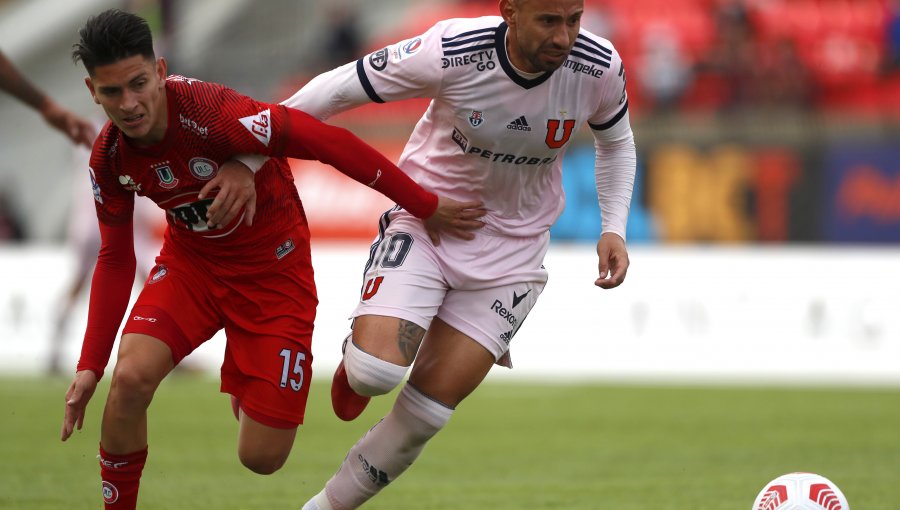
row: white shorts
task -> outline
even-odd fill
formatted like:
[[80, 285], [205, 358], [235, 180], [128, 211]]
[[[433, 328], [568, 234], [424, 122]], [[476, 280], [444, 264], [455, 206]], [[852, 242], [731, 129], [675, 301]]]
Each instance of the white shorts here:
[[435, 316], [473, 339], [492, 353], [499, 364], [511, 367], [508, 352], [511, 341], [547, 283], [547, 272], [542, 264], [549, 245], [549, 232], [539, 236], [521, 238], [502, 236], [480, 230], [475, 233], [476, 238], [470, 242], [444, 235], [438, 247], [432, 244], [421, 221], [396, 208], [384, 214], [379, 225], [379, 233], [372, 246], [366, 267], [360, 301], [352, 316], [369, 315], [391, 316], [410, 321], [427, 330]]

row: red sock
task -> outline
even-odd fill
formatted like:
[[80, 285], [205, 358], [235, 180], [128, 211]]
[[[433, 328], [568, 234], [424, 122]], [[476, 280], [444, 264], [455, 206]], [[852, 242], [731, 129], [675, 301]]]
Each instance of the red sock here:
[[141, 474], [144, 467], [148, 452], [147, 447], [138, 451], [123, 455], [114, 455], [106, 453], [101, 446], [99, 450], [99, 460], [101, 468], [102, 492], [105, 510], [135, 510]]

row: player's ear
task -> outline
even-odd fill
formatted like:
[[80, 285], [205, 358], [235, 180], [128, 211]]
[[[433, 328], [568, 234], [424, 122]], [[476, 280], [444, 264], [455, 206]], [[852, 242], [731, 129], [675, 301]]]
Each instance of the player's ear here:
[[163, 57], [159, 57], [156, 62], [156, 70], [160, 81], [165, 82], [167, 75], [167, 60]]
[[86, 85], [92, 97], [95, 104], [101, 104], [96, 96], [96, 93], [92, 82], [90, 76], [88, 76], [84, 78], [84, 82]]
[[515, 0], [499, 0], [499, 7], [501, 15], [507, 24], [515, 24], [516, 11]]

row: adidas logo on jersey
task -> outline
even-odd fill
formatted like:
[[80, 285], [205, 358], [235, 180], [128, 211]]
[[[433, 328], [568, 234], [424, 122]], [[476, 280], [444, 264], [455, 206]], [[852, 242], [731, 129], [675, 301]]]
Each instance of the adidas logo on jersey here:
[[510, 130], [515, 130], [531, 132], [531, 128], [528, 124], [524, 114], [518, 118], [510, 122], [506, 127]]

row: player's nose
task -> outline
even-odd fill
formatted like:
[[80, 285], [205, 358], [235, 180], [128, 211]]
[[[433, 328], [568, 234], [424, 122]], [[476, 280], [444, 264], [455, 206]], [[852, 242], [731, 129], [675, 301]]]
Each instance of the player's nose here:
[[126, 113], [133, 113], [136, 109], [138, 105], [138, 99], [136, 94], [126, 89], [122, 94], [121, 101], [119, 105], [120, 110]]
[[553, 46], [559, 49], [570, 50], [574, 44], [577, 35], [577, 31], [573, 31], [565, 24], [561, 24], [553, 31], [551, 41]]

